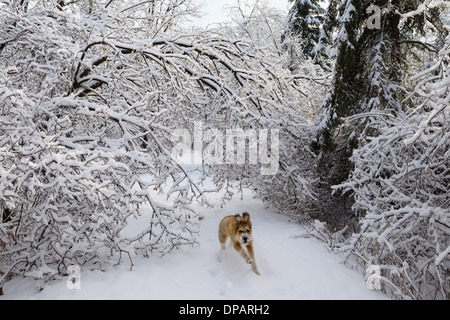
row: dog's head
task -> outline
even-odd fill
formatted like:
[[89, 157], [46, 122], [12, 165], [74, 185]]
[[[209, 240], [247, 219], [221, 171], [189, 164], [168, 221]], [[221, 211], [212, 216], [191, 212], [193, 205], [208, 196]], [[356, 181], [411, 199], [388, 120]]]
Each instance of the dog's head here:
[[250, 215], [246, 212], [245, 211], [241, 217], [238, 213], [238, 215], [235, 215], [235, 225], [236, 235], [237, 235], [240, 242], [240, 243], [245, 245], [251, 242], [252, 240], [252, 226], [250, 218]]

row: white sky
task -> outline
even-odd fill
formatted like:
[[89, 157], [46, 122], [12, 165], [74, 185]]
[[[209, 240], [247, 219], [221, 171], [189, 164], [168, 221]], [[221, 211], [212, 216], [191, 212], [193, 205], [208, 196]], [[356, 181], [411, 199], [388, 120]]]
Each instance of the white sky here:
[[[205, 15], [198, 20], [192, 22], [191, 24], [197, 26], [201, 27], [205, 27], [212, 24], [222, 22], [227, 19], [228, 10], [226, 10], [226, 6], [232, 6], [237, 5], [238, 0], [194, 0], [194, 2], [200, 5], [202, 4], [201, 12]], [[269, 7], [277, 8], [278, 9], [287, 12], [289, 7], [290, 7], [289, 0], [240, 0], [242, 4], [247, 3], [251, 5], [258, 1], [261, 3], [267, 2]]]

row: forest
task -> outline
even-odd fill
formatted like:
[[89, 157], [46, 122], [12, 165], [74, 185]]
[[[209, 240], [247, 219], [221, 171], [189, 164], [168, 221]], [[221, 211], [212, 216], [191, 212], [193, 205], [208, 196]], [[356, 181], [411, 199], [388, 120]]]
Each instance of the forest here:
[[[208, 28], [191, 27], [188, 22], [199, 18], [197, 5], [190, 0], [0, 0], [0, 296], [6, 282], [25, 276], [47, 283], [66, 277], [72, 264], [90, 271], [108, 265], [133, 264], [135, 257], [163, 257], [184, 246], [197, 246], [203, 217], [194, 204], [212, 208], [208, 195], [221, 193], [223, 205], [248, 189], [267, 206], [305, 227], [345, 260], [345, 265], [362, 271], [373, 265], [380, 268], [384, 294], [395, 299], [450, 300], [450, 1], [439, 0], [292, 0], [288, 14], [270, 8], [264, 1], [249, 1], [251, 10], [243, 10], [243, 1], [237, 1], [229, 22]], [[200, 153], [201, 174], [194, 176], [179, 158], [190, 147]], [[149, 206], [152, 218], [141, 232], [131, 235], [123, 230]]]

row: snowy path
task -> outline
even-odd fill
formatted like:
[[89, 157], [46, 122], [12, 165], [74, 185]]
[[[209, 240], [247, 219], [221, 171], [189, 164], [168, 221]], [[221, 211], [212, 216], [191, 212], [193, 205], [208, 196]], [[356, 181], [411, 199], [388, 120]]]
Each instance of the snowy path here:
[[[116, 268], [110, 268], [106, 272], [96, 271], [82, 271], [81, 276], [81, 290], [69, 290], [64, 281], [54, 283], [39, 293], [30, 279], [17, 279], [7, 283], [4, 289], [5, 295], [0, 299], [284, 299], [387, 299], [383, 294], [367, 289], [362, 275], [342, 265], [339, 257], [329, 252], [318, 240], [299, 237], [304, 231], [301, 226], [288, 222], [287, 218], [265, 209], [260, 201], [251, 198], [250, 192], [246, 192], [244, 201], [236, 198], [223, 208], [208, 209], [202, 208], [205, 215], [200, 236], [200, 246], [195, 248], [185, 247], [160, 259], [156, 258], [135, 258], [133, 271], [129, 271], [128, 263]], [[257, 276], [237, 253], [230, 246], [222, 252], [217, 237], [217, 227], [223, 216], [247, 211], [251, 213], [256, 260], [262, 276]]]

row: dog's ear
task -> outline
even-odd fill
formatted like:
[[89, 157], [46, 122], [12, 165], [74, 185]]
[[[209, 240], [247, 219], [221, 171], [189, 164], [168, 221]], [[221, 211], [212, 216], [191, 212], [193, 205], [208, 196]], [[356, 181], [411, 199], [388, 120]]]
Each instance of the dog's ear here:
[[244, 212], [243, 215], [243, 219], [248, 222], [250, 222], [250, 215], [246, 212]]
[[242, 220], [242, 217], [238, 214], [237, 214], [234, 216], [235, 220], [235, 229], [237, 230]]

